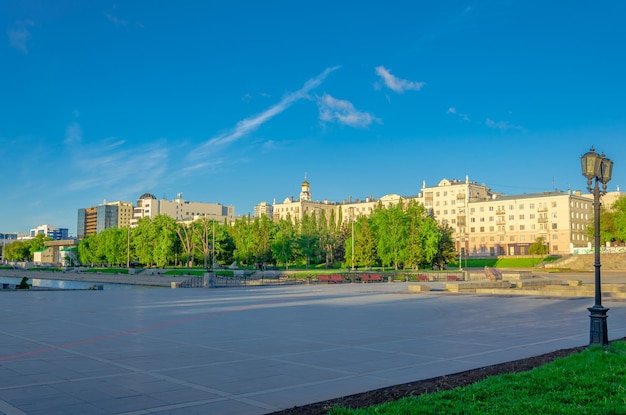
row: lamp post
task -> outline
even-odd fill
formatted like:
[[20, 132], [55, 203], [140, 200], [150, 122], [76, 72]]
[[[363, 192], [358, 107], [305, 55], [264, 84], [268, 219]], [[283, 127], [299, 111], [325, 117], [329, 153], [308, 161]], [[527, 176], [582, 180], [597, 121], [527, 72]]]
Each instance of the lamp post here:
[[[595, 261], [594, 265], [595, 269], [595, 303], [593, 307], [587, 308], [590, 312], [590, 345], [595, 345], [608, 346], [607, 313], [609, 309], [602, 306], [601, 302], [602, 292], [601, 294], [600, 229], [600, 197], [606, 193], [607, 185], [611, 178], [613, 162], [603, 154], [599, 155], [592, 146], [590, 151], [581, 156], [582, 173], [587, 179], [587, 188], [594, 197], [594, 241]], [[603, 184], [601, 191], [599, 187], [599, 182]]]

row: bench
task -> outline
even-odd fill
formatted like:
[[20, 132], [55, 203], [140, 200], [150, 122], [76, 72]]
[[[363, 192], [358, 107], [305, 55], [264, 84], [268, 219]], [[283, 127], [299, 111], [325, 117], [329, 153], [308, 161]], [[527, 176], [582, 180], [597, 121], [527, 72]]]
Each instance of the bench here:
[[459, 280], [458, 276], [454, 275], [448, 275], [447, 278], [448, 281], [457, 281]]
[[318, 275], [317, 279], [319, 283], [344, 283], [343, 278], [339, 275], [333, 274], [335, 275]]
[[418, 275], [417, 277], [418, 281], [429, 281], [429, 279], [427, 275]]
[[383, 280], [380, 274], [362, 274], [360, 277], [361, 282], [365, 283], [368, 282], [382, 282]]

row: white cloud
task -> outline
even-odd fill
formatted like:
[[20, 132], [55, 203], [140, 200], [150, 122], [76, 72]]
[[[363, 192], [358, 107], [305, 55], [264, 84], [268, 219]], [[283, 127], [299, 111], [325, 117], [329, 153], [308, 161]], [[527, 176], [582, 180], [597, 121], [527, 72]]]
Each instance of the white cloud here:
[[516, 130], [524, 132], [526, 131], [525, 128], [519, 125], [515, 125], [511, 124], [507, 121], [497, 121], [497, 122], [488, 118], [487, 118], [485, 122], [486, 126], [493, 129], [497, 129], [502, 131], [511, 130]]
[[86, 145], [79, 142], [69, 143], [68, 149], [75, 169], [74, 180], [69, 182], [67, 191], [83, 191], [95, 188], [106, 190], [107, 188], [114, 189], [123, 187], [127, 192], [137, 193], [156, 186], [161, 182], [167, 169], [168, 152], [167, 147], [157, 144], [139, 149], [128, 148], [126, 140], [111, 137], [91, 145]]
[[397, 93], [402, 93], [407, 90], [413, 90], [420, 91], [425, 84], [422, 82], [416, 82], [402, 79], [398, 78], [391, 74], [389, 70], [382, 66], [375, 67], [376, 72], [382, 79], [385, 85], [389, 88]]
[[80, 126], [77, 122], [73, 122], [73, 123], [69, 125], [66, 129], [66, 133], [64, 142], [67, 144], [71, 144], [80, 143], [82, 140], [82, 130]]
[[455, 107], [449, 107], [446, 113], [447, 114], [451, 114], [457, 116], [463, 120], [464, 121], [469, 121], [469, 119], [468, 115], [463, 113], [459, 113]]
[[8, 29], [7, 32], [9, 39], [10, 46], [21, 51], [26, 54], [28, 51], [27, 46], [27, 42], [30, 37], [30, 33], [28, 29], [29, 26], [33, 26], [34, 22], [30, 20], [16, 21], [12, 28]]
[[306, 81], [302, 88], [285, 96], [276, 104], [261, 113], [239, 121], [231, 131], [214, 137], [206, 142], [189, 154], [189, 158], [197, 159], [205, 156], [215, 150], [219, 147], [234, 142], [258, 128], [265, 123], [283, 112], [300, 99], [307, 98], [310, 91], [322, 84], [326, 77], [332, 72], [340, 68], [338, 67], [332, 67], [325, 70], [319, 75]]
[[115, 25], [118, 26], [127, 26], [128, 24], [128, 22], [127, 21], [109, 13], [107, 13], [105, 12], [104, 14], [107, 19]]
[[380, 120], [369, 113], [356, 110], [352, 103], [346, 100], [339, 100], [325, 93], [322, 97], [318, 97], [317, 102], [319, 109], [319, 116], [322, 121], [329, 122], [337, 121], [341, 124], [363, 128], [369, 126], [372, 122], [376, 122], [380, 123]]

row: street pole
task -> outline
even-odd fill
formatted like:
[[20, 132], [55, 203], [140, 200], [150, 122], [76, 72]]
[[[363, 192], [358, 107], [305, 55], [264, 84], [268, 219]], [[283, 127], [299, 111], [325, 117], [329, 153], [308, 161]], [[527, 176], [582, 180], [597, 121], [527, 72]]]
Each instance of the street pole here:
[[[606, 193], [607, 185], [611, 178], [612, 172], [613, 162], [603, 154], [599, 155], [592, 146], [590, 151], [586, 153], [581, 157], [582, 169], [582, 173], [587, 179], [587, 189], [593, 194], [594, 220], [594, 249], [595, 259], [594, 263], [595, 273], [595, 303], [593, 307], [588, 308], [590, 315], [590, 346], [597, 345], [604, 347], [608, 346], [607, 313], [609, 309], [602, 306], [600, 246], [600, 197]], [[601, 191], [599, 187], [599, 181], [604, 185]]]

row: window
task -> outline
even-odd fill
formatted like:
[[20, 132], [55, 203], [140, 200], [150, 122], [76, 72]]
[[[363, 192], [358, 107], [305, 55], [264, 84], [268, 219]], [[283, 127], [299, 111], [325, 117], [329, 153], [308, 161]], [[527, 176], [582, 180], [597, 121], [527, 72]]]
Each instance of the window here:
[[535, 215], [536, 214], [532, 213], [529, 215], [529, 219], [535, 219]]
[[521, 210], [525, 209], [524, 208], [524, 204], [519, 204], [519, 207], [517, 207]]
[[558, 240], [558, 236], [557, 234], [553, 234], [552, 236], [552, 240]]
[[520, 220], [524, 220], [525, 219], [524, 214], [520, 214], [519, 217]]
[[514, 208], [514, 205], [510, 204], [512, 205], [509, 205], [509, 210], [514, 210], [515, 206]]
[[493, 206], [489, 206], [489, 208], [488, 208], [490, 212], [494, 211], [494, 207]]
[[514, 220], [514, 215], [509, 215], [509, 220]]
[[480, 227], [480, 232], [484, 232], [485, 227], [484, 229], [484, 227]]
[[551, 203], [551, 207], [555, 207], [557, 206], [557, 202], [556, 201], [552, 201]]
[[525, 225], [520, 225], [519, 230], [521, 231], [525, 230]]
[[484, 207], [481, 206], [479, 209], [480, 212], [484, 212]]
[[520, 235], [520, 242], [524, 242], [525, 240], [525, 235]]
[[535, 205], [534, 207], [534, 203], [530, 203], [529, 206], [530, 209], [534, 209]]
[[509, 228], [510, 231], [514, 231], [514, 225], [510, 225]]
[[489, 232], [494, 232], [494, 227], [492, 226], [489, 227]]
[[552, 223], [552, 229], [555, 230], [557, 229], [557, 223]]

